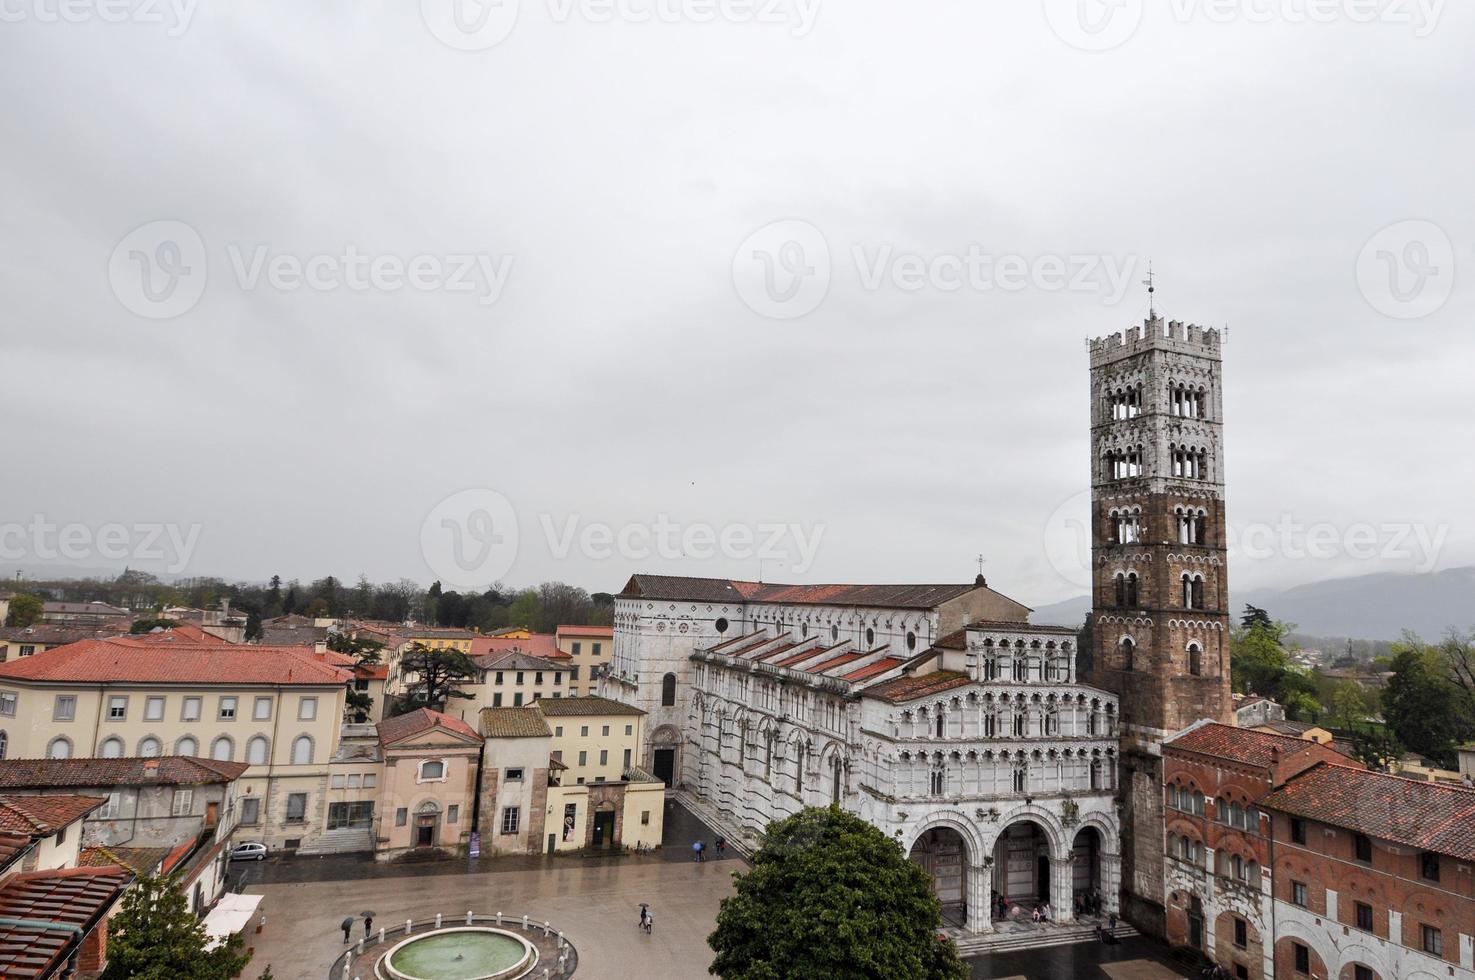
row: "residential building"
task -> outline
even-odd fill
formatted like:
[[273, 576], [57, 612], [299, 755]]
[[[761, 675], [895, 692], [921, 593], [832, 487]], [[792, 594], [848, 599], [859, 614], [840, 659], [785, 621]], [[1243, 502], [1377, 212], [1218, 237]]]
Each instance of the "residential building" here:
[[379, 722], [376, 727], [383, 755], [382, 776], [378, 815], [366, 814], [376, 829], [374, 849], [377, 858], [388, 859], [415, 848], [438, 848], [461, 854], [467, 850], [474, 824], [478, 764], [483, 747], [482, 735], [464, 721], [424, 708]]
[[569, 672], [569, 695], [574, 696], [597, 693], [599, 681], [607, 670], [613, 653], [613, 626], [579, 626], [559, 625], [554, 632], [557, 649], [570, 659]]
[[1329, 746], [1303, 739], [1201, 722], [1164, 742], [1165, 804], [1168, 820], [1164, 845], [1169, 941], [1201, 950], [1236, 978], [1383, 980], [1444, 978], [1475, 979], [1475, 791], [1369, 771]]
[[60, 794], [13, 797], [0, 795], [0, 976], [22, 980], [45, 980], [99, 972], [106, 966], [106, 919], [134, 875], [122, 866], [79, 867], [82, 820], [106, 802], [102, 798]]
[[215, 761], [244, 761], [249, 767], [240, 780], [241, 832], [278, 848], [294, 849], [320, 832], [324, 825], [329, 762], [336, 751], [350, 671], [335, 662], [346, 658], [299, 648], [253, 647], [195, 640], [168, 633], [85, 641], [0, 665], [0, 744], [9, 758], [47, 758], [204, 755]]
[[60, 623], [77, 625], [100, 624], [132, 617], [128, 609], [112, 606], [99, 601], [91, 602], [43, 602], [42, 621], [49, 623]]
[[627, 704], [595, 695], [544, 700], [538, 703], [539, 711], [553, 728], [553, 758], [568, 767], [562, 774], [562, 782], [576, 784], [620, 781], [628, 770], [637, 767], [642, 736], [643, 711]]
[[[620, 769], [617, 763], [634, 756], [640, 734], [640, 711], [588, 695], [577, 699], [544, 699], [525, 707], [485, 708], [481, 714], [481, 733], [484, 738], [479, 826], [483, 851], [512, 853], [555, 852], [579, 849], [660, 844], [662, 834], [666, 785], [633, 765]], [[607, 727], [610, 748], [590, 749], [591, 745], [604, 744], [600, 733]], [[583, 752], [585, 775], [571, 776]]]
[[1285, 720], [1285, 710], [1283, 706], [1271, 699], [1259, 695], [1234, 693], [1231, 698], [1234, 715], [1234, 723], [1240, 728], [1254, 728]]
[[57, 647], [84, 640], [127, 634], [129, 626], [125, 625], [120, 628], [110, 628], [105, 626], [38, 623], [28, 627], [0, 627], [0, 662], [32, 656]]
[[466, 720], [475, 720], [483, 707], [521, 706], [545, 697], [562, 698], [566, 696], [566, 680], [570, 664], [516, 652], [494, 653], [475, 658], [480, 673], [476, 682], [462, 685], [461, 690], [474, 696], [470, 699], [456, 699], [447, 704], [447, 709]]

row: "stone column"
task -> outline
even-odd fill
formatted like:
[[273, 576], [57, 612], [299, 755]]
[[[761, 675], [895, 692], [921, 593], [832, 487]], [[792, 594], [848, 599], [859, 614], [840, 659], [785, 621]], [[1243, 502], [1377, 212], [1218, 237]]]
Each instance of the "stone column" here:
[[991, 909], [990, 905], [992, 885], [992, 866], [981, 864], [967, 866], [967, 887], [965, 895], [967, 904], [967, 931], [976, 934], [985, 934], [993, 932]]
[[1051, 880], [1050, 885], [1050, 909], [1051, 919], [1056, 922], [1068, 922], [1073, 920], [1073, 855], [1068, 854], [1065, 858], [1052, 857], [1050, 861]]
[[1105, 911], [1112, 914], [1120, 914], [1119, 903], [1121, 887], [1121, 855], [1101, 853], [1099, 857], [1100, 867], [1100, 891], [1103, 898], [1103, 906]]

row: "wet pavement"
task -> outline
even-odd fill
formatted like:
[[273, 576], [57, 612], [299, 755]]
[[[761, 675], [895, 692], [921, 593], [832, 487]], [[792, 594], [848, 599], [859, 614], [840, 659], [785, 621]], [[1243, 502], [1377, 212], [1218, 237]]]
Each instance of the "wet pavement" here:
[[1168, 957], [1166, 948], [1150, 939], [1137, 937], [1112, 945], [1090, 942], [1015, 952], [988, 954], [968, 960], [973, 980], [1013, 980], [1020, 977], [1029, 980], [1164, 980], [1187, 977], [1188, 973]]
[[548, 871], [579, 863], [588, 866], [693, 861], [692, 844], [699, 839], [707, 843], [706, 861], [741, 862], [740, 858], [730, 851], [720, 859], [714, 845], [719, 836], [676, 801], [668, 801], [664, 818], [662, 847], [651, 854], [616, 854], [508, 855], [475, 859], [460, 857], [415, 863], [379, 862], [369, 853], [315, 856], [274, 855], [263, 862], [235, 862], [230, 869], [230, 890], [237, 891], [256, 885], [336, 881], [359, 881], [390, 878], [465, 875], [518, 871]]
[[[581, 857], [520, 856], [472, 861], [464, 859], [412, 865], [382, 865], [361, 856], [273, 859], [231, 872], [253, 878], [245, 890], [265, 897], [260, 911], [267, 923], [259, 933], [250, 927], [244, 936], [257, 953], [244, 975], [255, 977], [269, 964], [276, 980], [326, 980], [332, 960], [344, 950], [339, 924], [344, 916], [374, 911], [375, 928], [434, 917], [436, 913], [463, 917], [468, 910], [481, 914], [529, 915], [563, 931], [580, 955], [576, 980], [686, 980], [704, 977], [712, 956], [705, 939], [715, 924], [718, 902], [732, 891], [731, 873], [746, 867], [739, 858], [693, 863], [689, 846], [695, 839], [715, 840], [708, 828], [675, 802], [667, 813], [663, 848], [651, 855]], [[651, 903], [655, 924], [650, 936], [637, 930], [638, 905]]]

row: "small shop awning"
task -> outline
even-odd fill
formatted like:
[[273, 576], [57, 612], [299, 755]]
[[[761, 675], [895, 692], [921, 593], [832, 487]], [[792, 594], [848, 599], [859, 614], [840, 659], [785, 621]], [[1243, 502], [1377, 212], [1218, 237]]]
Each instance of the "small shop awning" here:
[[247, 926], [264, 896], [226, 893], [206, 917], [203, 923], [212, 946], [219, 945], [228, 937], [239, 932]]

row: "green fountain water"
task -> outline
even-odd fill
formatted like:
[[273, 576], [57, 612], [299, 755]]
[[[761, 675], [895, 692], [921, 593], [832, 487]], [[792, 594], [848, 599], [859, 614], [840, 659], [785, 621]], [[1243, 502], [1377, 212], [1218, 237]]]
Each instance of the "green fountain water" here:
[[415, 980], [477, 980], [488, 977], [496, 977], [519, 966], [528, 955], [527, 947], [512, 936], [486, 931], [467, 930], [431, 934], [404, 944], [388, 956], [388, 965], [395, 974]]

